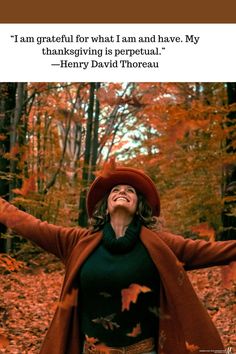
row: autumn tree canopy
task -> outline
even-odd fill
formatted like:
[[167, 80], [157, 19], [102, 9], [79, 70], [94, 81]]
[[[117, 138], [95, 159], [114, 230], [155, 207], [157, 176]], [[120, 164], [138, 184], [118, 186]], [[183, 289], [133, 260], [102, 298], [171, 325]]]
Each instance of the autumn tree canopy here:
[[[1, 116], [0, 135], [1, 157], [0, 186], [1, 194], [23, 209], [44, 220], [63, 225], [86, 225], [87, 219], [85, 207], [85, 199], [88, 186], [106, 161], [113, 156], [117, 162], [130, 166], [141, 168], [151, 176], [158, 187], [161, 197], [161, 219], [165, 228], [188, 237], [203, 237], [210, 239], [220, 238], [225, 229], [232, 226], [222, 224], [222, 213], [228, 201], [226, 214], [235, 217], [235, 193], [226, 193], [228, 183], [234, 182], [234, 178], [230, 172], [235, 165], [235, 123], [233, 119], [235, 112], [235, 101], [229, 98], [229, 87], [223, 83], [56, 83], [2, 83], [0, 88]], [[235, 239], [235, 230], [230, 237]]]

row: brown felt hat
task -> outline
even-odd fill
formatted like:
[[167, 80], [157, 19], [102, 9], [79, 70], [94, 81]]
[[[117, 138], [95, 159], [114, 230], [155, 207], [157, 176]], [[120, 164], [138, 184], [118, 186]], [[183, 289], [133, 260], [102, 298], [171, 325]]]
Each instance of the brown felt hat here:
[[113, 170], [107, 174], [102, 174], [96, 178], [90, 187], [88, 192], [87, 199], [87, 211], [90, 218], [94, 211], [96, 205], [106, 194], [110, 192], [113, 187], [120, 184], [126, 184], [134, 187], [136, 191], [140, 193], [145, 197], [153, 212], [153, 216], [160, 216], [160, 200], [158, 192], [154, 183], [150, 177], [140, 170], [134, 168], [124, 167], [118, 167]]

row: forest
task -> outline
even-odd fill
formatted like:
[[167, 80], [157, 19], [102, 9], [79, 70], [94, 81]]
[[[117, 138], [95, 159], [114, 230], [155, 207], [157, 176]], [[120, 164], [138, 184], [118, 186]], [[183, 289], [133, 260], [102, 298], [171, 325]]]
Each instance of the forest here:
[[[48, 83], [20, 82], [0, 83], [0, 195], [21, 209], [40, 219], [54, 224], [66, 226], [87, 226], [86, 195], [89, 186], [107, 161], [114, 158], [117, 164], [143, 169], [153, 180], [160, 194], [161, 204], [160, 221], [164, 229], [188, 238], [199, 238], [213, 241], [236, 240], [236, 83], [190, 83], [124, 82], [120, 83], [98, 82], [52, 82]], [[0, 298], [8, 310], [0, 304], [0, 353], [37, 353], [39, 342], [37, 335], [45, 332], [61, 281], [63, 270], [56, 260], [46, 255], [34, 246], [0, 225], [0, 276], [3, 287], [0, 291]], [[236, 268], [235, 264], [207, 271], [203, 270], [190, 275], [203, 302], [211, 297], [210, 314], [214, 317], [219, 310], [229, 328], [224, 336], [226, 345], [236, 345], [236, 339], [233, 333], [233, 317], [236, 307], [234, 292]], [[46, 324], [36, 320], [40, 328], [31, 333], [25, 322], [24, 343], [32, 339], [29, 347], [25, 348], [11, 318], [15, 301], [21, 302], [26, 296], [25, 283], [30, 275], [37, 273], [42, 282], [56, 283], [57, 289], [51, 293], [47, 290], [49, 313], [45, 314]], [[17, 300], [14, 296], [15, 291], [22, 296]], [[216, 294], [210, 286], [216, 287]], [[10, 292], [9, 303], [6, 295]]]

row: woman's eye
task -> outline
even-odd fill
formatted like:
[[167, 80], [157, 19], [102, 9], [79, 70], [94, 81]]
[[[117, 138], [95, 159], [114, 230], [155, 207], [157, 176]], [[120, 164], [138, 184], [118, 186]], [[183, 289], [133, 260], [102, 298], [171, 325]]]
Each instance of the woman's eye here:
[[129, 188], [128, 191], [129, 192], [135, 193], [135, 190], [133, 188]]

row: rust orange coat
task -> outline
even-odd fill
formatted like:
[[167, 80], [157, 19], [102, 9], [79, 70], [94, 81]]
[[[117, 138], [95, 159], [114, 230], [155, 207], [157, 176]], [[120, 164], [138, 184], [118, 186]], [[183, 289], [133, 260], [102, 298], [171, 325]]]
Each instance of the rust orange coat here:
[[[208, 314], [195, 293], [187, 275], [186, 270], [225, 264], [236, 259], [236, 241], [210, 242], [199, 240], [184, 239], [183, 237], [164, 232], [155, 233], [147, 228], [142, 227], [140, 236], [141, 240], [148, 251], [160, 274], [161, 279], [159, 331], [158, 336], [158, 354], [175, 354], [200, 353], [206, 351], [223, 350], [223, 345], [219, 335]], [[10, 204], [2, 200], [0, 204], [0, 221], [20, 234], [34, 242], [44, 249], [54, 254], [64, 262], [66, 271], [61, 293], [60, 303], [66, 302], [67, 306], [58, 306], [42, 346], [40, 354], [81, 354], [80, 348], [79, 327], [79, 316], [80, 306], [79, 302], [78, 273], [81, 265], [92, 251], [97, 247], [103, 237], [101, 232], [92, 233], [86, 229], [77, 227], [67, 228], [56, 226], [41, 221], [26, 213], [20, 211]]]

